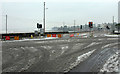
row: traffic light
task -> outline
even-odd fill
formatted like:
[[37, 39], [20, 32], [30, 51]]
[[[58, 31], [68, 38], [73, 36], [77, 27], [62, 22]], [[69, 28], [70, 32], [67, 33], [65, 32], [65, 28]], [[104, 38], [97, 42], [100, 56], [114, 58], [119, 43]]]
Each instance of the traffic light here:
[[81, 24], [80, 29], [82, 29], [82, 25]]
[[42, 28], [42, 24], [37, 23], [37, 28]]
[[92, 28], [93, 28], [93, 22], [89, 22], [89, 27]]
[[106, 27], [107, 29], [111, 29], [107, 26]]

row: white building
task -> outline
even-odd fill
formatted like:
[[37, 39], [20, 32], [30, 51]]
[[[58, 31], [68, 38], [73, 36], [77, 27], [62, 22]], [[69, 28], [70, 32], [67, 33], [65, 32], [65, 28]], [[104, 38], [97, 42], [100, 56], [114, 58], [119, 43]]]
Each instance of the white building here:
[[118, 3], [118, 23], [120, 23], [120, 0]]

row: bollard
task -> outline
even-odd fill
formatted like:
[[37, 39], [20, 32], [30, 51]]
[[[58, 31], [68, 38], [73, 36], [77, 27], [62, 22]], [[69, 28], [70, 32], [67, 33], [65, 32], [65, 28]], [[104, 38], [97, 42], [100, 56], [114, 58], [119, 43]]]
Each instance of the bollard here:
[[31, 35], [32, 40], [33, 39], [33, 35]]

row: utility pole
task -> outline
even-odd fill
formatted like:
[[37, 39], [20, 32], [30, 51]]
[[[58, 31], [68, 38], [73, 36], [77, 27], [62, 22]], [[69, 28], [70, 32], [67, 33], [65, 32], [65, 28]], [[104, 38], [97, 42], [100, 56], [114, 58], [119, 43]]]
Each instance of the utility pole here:
[[6, 16], [6, 35], [7, 33], [7, 14]]
[[113, 24], [112, 28], [112, 32], [113, 34], [115, 29], [114, 22], [114, 15], [113, 17]]
[[74, 21], [74, 35], [75, 33], [75, 19]]
[[45, 34], [45, 1], [44, 4], [44, 16], [43, 20], [44, 28], [44, 36]]

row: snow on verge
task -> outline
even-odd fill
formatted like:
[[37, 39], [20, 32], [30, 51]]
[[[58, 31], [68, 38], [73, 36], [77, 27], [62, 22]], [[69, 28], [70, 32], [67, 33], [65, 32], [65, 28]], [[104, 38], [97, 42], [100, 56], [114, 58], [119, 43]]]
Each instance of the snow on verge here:
[[46, 38], [34, 39], [27, 39], [19, 40], [7, 41], [1, 41], [4, 42], [14, 42], [25, 41], [29, 41], [40, 40], [44, 40], [53, 39], [57, 39], [59, 37], [48, 37], [50, 38]]
[[88, 52], [82, 55], [78, 56], [76, 61], [70, 65], [71, 66], [67, 69], [63, 71], [66, 72], [67, 72], [71, 69], [76, 66], [81, 62], [83, 61], [91, 55], [96, 49], [93, 50]]
[[119, 66], [120, 66], [118, 57], [119, 53], [117, 52], [109, 58], [104, 65], [102, 69], [100, 69], [100, 72], [118, 72], [119, 70], [118, 71]]
[[110, 35], [104, 34], [104, 36], [109, 37], [120, 37], [120, 35]]

